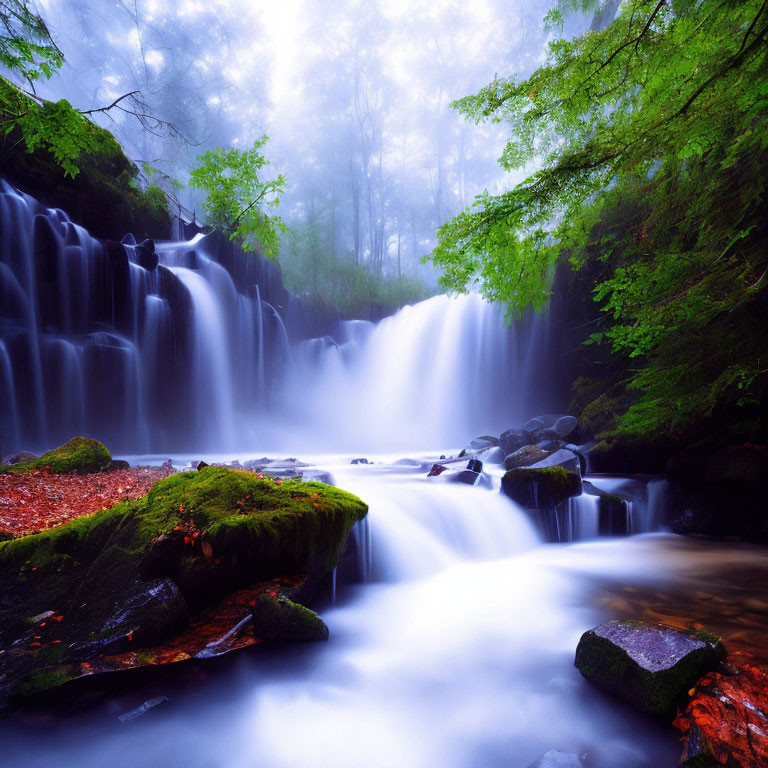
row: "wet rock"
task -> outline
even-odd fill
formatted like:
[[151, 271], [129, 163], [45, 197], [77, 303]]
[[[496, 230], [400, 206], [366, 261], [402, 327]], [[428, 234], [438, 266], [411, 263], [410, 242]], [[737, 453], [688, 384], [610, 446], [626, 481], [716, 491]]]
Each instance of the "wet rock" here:
[[184, 599], [175, 583], [170, 579], [158, 579], [137, 584], [120, 602], [113, 613], [104, 623], [100, 634], [106, 638], [113, 636], [124, 637], [130, 636], [129, 642], [134, 643], [138, 646], [155, 644], [165, 639], [187, 621], [187, 607]]
[[581, 469], [581, 464], [577, 455], [570, 451], [563, 449], [557, 449], [538, 461], [529, 465], [532, 468], [541, 468], [559, 466], [563, 467], [568, 471], [580, 473]]
[[684, 748], [680, 763], [683, 768], [697, 768], [726, 765], [733, 768], [749, 768], [768, 765], [768, 672], [753, 665], [745, 665], [733, 675], [710, 673], [697, 683], [687, 708], [673, 723], [685, 734]]
[[693, 684], [708, 672], [714, 670], [725, 657], [725, 648], [717, 638], [702, 632], [684, 632], [670, 627], [639, 622], [626, 622], [610, 621], [584, 633], [579, 642], [576, 652], [575, 665], [586, 679], [608, 692], [623, 698], [640, 710], [664, 718], [671, 718]]
[[8, 466], [34, 460], [39, 457], [35, 454], [27, 451], [20, 451], [6, 458], [4, 462]]
[[543, 419], [539, 417], [535, 417], [527, 421], [522, 427], [522, 431], [526, 433], [533, 434], [545, 428], [545, 423]]
[[491, 448], [499, 445], [499, 439], [492, 436], [485, 435], [476, 438], [471, 441], [469, 447], [474, 450], [483, 450], [487, 448]]
[[574, 416], [566, 415], [561, 417], [553, 424], [552, 428], [562, 440], [567, 440], [576, 430], [578, 426], [578, 421]]
[[479, 452], [478, 456], [482, 457], [482, 460], [488, 463], [495, 464], [503, 464], [505, 455], [499, 446], [494, 446], [496, 447], [489, 448]]
[[159, 696], [146, 701], [137, 708], [117, 717], [123, 724], [127, 724], [143, 716], [155, 708], [168, 700], [166, 696]]
[[329, 636], [328, 628], [316, 613], [305, 607], [291, 601], [284, 597], [263, 593], [256, 599], [253, 608], [253, 628], [255, 635], [265, 640], [327, 641]]
[[459, 483], [470, 485], [476, 485], [481, 476], [482, 473], [466, 469], [447, 475], [445, 479], [450, 482]]
[[436, 463], [432, 465], [432, 466], [427, 475], [427, 477], [434, 477], [438, 476], [444, 472], [449, 468], [441, 464]]
[[513, 453], [522, 447], [531, 443], [530, 434], [525, 432], [521, 429], [508, 429], [500, 435], [499, 442], [501, 448], [505, 455]]
[[557, 440], [544, 439], [537, 442], [535, 445], [539, 448], [544, 451], [550, 452], [554, 452], [560, 448], [562, 444]]
[[579, 755], [574, 753], [567, 753], [557, 750], [551, 750], [546, 753], [538, 760], [527, 767], [530, 768], [583, 768], [584, 763]]
[[354, 465], [359, 464], [366, 464], [366, 465], [370, 463], [366, 458], [358, 458], [351, 460], [351, 462], [350, 463]]
[[154, 270], [158, 265], [158, 254], [156, 253], [154, 240], [150, 239], [146, 239], [135, 247], [135, 252], [137, 260], [140, 266], [150, 271]]
[[196, 464], [196, 470], [199, 471], [209, 466], [209, 464], [202, 460]]
[[569, 497], [580, 495], [582, 488], [580, 473], [569, 471], [560, 466], [540, 468], [518, 468], [507, 471], [502, 479], [502, 491], [514, 501], [526, 509], [541, 509], [554, 507]]
[[110, 464], [105, 468], [109, 471], [117, 471], [121, 470], [130, 469], [130, 463], [125, 460], [112, 460]]
[[517, 469], [516, 468], [529, 466], [546, 458], [548, 452], [534, 445], [525, 445], [512, 453], [504, 459], [504, 463], [507, 470]]

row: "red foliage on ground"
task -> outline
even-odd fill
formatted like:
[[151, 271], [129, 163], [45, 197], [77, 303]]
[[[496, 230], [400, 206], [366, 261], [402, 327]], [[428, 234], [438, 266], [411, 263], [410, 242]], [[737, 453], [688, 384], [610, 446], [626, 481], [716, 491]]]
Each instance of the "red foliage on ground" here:
[[710, 673], [700, 680], [692, 692], [692, 698], [684, 713], [678, 716], [674, 724], [686, 734], [686, 744], [681, 764], [693, 763], [705, 755], [713, 759], [715, 763], [730, 768], [755, 768], [759, 766], [768, 766], [768, 672], [751, 664], [744, 664], [735, 674], [729, 675]]
[[66, 523], [73, 519], [105, 509], [125, 500], [138, 498], [146, 494], [153, 484], [169, 474], [168, 469], [153, 467], [139, 467], [85, 475], [71, 474], [60, 474], [52, 475], [43, 470], [20, 474], [0, 474], [0, 532], [10, 533], [15, 537], [36, 533]]

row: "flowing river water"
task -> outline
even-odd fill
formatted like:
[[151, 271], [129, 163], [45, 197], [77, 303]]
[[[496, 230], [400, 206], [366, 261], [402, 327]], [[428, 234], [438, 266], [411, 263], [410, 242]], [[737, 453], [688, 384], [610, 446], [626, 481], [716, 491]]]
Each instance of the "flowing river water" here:
[[[498, 476], [485, 488], [427, 481], [420, 461], [396, 462], [405, 456], [430, 460], [482, 433], [497, 434], [558, 401], [558, 328], [545, 313], [505, 330], [500, 311], [476, 296], [436, 297], [375, 324], [359, 321], [335, 322], [331, 335], [261, 269], [237, 254], [223, 267], [205, 238], [159, 245], [159, 266], [148, 264], [136, 246], [106, 247], [57, 212], [3, 185], [0, 195], [0, 431], [3, 450], [48, 448], [78, 433], [100, 438], [133, 461], [251, 458], [262, 454], [300, 457], [370, 504], [368, 519], [355, 530], [358, 581], [340, 578], [317, 607], [331, 631], [328, 644], [254, 648], [220, 663], [196, 664], [122, 685], [113, 678], [111, 696], [62, 719], [60, 705], [19, 713], [0, 724], [0, 766], [76, 768], [187, 766], [191, 768], [524, 768], [551, 749], [588, 755], [591, 768], [673, 767], [681, 751], [674, 730], [647, 720], [585, 682], [572, 664], [580, 633], [609, 617], [651, 618], [685, 626], [698, 623], [724, 635], [731, 649], [764, 656], [768, 647], [768, 554], [743, 544], [685, 540], [662, 532], [663, 482], [593, 477], [594, 485], [634, 492], [628, 538], [598, 538], [595, 496], [573, 499], [544, 542], [542, 525], [498, 491]], [[169, 701], [128, 726], [117, 716], [157, 695]], [[374, 464], [349, 464], [364, 455]]]
[[[25, 712], [2, 725], [3, 764], [87, 768], [184, 765], [194, 768], [303, 768], [307, 766], [414, 768], [437, 765], [449, 768], [524, 768], [550, 749], [587, 755], [594, 768], [675, 766], [680, 749], [675, 730], [652, 722], [585, 682], [572, 663], [580, 633], [609, 617], [642, 616], [685, 624], [705, 621], [737, 648], [768, 649], [768, 609], [764, 595], [768, 553], [742, 545], [692, 541], [662, 533], [561, 544], [543, 543], [527, 515], [495, 490], [426, 482], [422, 476], [392, 463], [352, 466], [338, 458], [325, 463], [337, 483], [369, 501], [369, 519], [356, 531], [363, 583], [339, 583], [318, 607], [331, 632], [328, 644], [258, 648], [207, 674], [203, 666], [182, 683], [160, 676], [66, 720]], [[158, 694], [170, 700], [130, 726], [121, 725], [117, 716]]]

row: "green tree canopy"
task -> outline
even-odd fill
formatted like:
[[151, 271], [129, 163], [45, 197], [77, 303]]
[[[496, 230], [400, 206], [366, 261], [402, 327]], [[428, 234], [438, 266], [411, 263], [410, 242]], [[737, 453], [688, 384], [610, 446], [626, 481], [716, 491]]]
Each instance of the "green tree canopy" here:
[[8, 69], [19, 73], [30, 82], [42, 77], [49, 78], [57, 68], [61, 67], [64, 61], [63, 55], [53, 40], [43, 19], [25, 0], [0, 0], [0, 63]]
[[219, 148], [207, 151], [198, 157], [199, 166], [191, 172], [189, 186], [204, 191], [207, 195], [204, 208], [209, 224], [227, 234], [231, 240], [240, 239], [244, 250], [255, 250], [258, 245], [268, 257], [275, 258], [278, 250], [280, 233], [286, 229], [280, 216], [268, 214], [267, 210], [279, 205], [280, 195], [285, 191], [285, 178], [281, 175], [271, 181], [262, 181], [259, 177], [263, 168], [269, 163], [261, 151], [269, 138], [265, 135], [255, 141], [251, 149]]
[[[760, 362], [753, 326], [732, 321], [756, 312], [748, 303], [764, 293], [767, 280], [765, 179], [768, 175], [768, 3], [759, 0], [625, 0], [612, 24], [600, 31], [592, 30], [574, 40], [558, 39], [550, 45], [549, 60], [526, 80], [497, 79], [479, 92], [453, 104], [471, 120], [508, 123], [511, 134], [500, 161], [506, 170], [529, 169], [529, 176], [509, 191], [497, 196], [486, 194], [440, 229], [432, 260], [443, 272], [442, 285], [461, 292], [476, 284], [487, 297], [505, 303], [510, 319], [531, 305], [538, 309], [546, 305], [554, 264], [565, 251], [577, 267], [592, 259], [605, 260], [612, 271], [594, 288], [612, 323], [592, 341], [608, 340], [614, 351], [639, 359], [631, 385], [644, 393], [623, 421], [629, 430], [673, 429], [694, 413], [708, 413], [726, 393], [743, 401], [764, 377], [765, 362]], [[559, 11], [552, 11], [547, 20], [555, 26], [563, 20]]]

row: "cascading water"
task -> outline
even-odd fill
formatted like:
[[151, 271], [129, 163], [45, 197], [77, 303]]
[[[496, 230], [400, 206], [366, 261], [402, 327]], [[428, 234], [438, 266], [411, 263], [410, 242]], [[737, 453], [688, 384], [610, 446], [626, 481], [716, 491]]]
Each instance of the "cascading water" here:
[[[117, 451], [145, 452], [195, 447], [208, 450], [248, 448], [259, 434], [260, 422], [271, 407], [268, 383], [279, 380], [290, 357], [289, 336], [300, 339], [312, 322], [312, 312], [285, 291], [274, 270], [230, 248], [227, 269], [213, 257], [220, 243], [214, 238], [198, 236], [189, 241], [160, 244], [157, 253], [127, 236], [121, 244], [94, 239], [59, 210], [48, 209], [0, 181], [0, 450], [5, 456], [19, 449], [46, 450], [80, 433], [98, 438]], [[274, 304], [280, 301], [292, 323], [289, 329]], [[268, 289], [273, 303], [266, 301], [257, 279]]]
[[[407, 467], [330, 465], [338, 483], [369, 501], [368, 531], [357, 531], [368, 549], [359, 549], [369, 581], [363, 586], [343, 586], [337, 603], [319, 608], [331, 632], [331, 642], [256, 653], [240, 659], [235, 668], [182, 693], [157, 682], [61, 728], [31, 735], [18, 728], [2, 731], [5, 752], [30, 768], [56, 763], [88, 768], [168, 765], [168, 756], [190, 768], [301, 768], [320, 764], [343, 768], [424, 768], [435, 764], [449, 768], [525, 768], [550, 749], [589, 754], [592, 768], [652, 768], [675, 764], [680, 749], [674, 734], [594, 692], [573, 667], [573, 652], [581, 632], [605, 618], [589, 601], [591, 574], [641, 584], [662, 578], [664, 555], [642, 543], [663, 541], [641, 537], [543, 549], [528, 517], [513, 502], [493, 490], [420, 482]], [[171, 701], [128, 729], [116, 717], [148, 698], [163, 694]]]
[[549, 329], [545, 316], [531, 316], [514, 328], [505, 329], [499, 309], [472, 295], [456, 297], [439, 296], [404, 309], [379, 323], [319, 321], [303, 303], [285, 291], [273, 266], [225, 247], [210, 236], [158, 244], [157, 253], [127, 236], [121, 244], [95, 240], [58, 210], [48, 209], [3, 183], [0, 199], [0, 322], [3, 425], [0, 446], [6, 455], [18, 449], [47, 449], [80, 432], [101, 439], [117, 452], [142, 453], [179, 450], [238, 451], [253, 449], [377, 451], [460, 446], [470, 435], [497, 431], [538, 408], [556, 366], [547, 362]]

